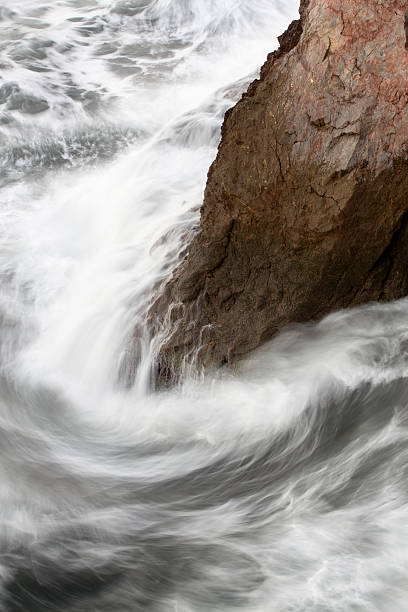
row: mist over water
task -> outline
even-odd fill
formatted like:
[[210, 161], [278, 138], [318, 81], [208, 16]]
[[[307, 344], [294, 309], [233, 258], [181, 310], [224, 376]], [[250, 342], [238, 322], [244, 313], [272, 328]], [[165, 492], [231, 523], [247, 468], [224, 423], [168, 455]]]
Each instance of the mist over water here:
[[190, 373], [176, 389], [156, 391], [152, 385], [152, 363], [160, 340], [148, 337], [145, 313], [157, 288], [167, 278], [197, 227], [207, 171], [216, 153], [223, 116], [257, 74], [268, 52], [277, 46], [276, 38], [297, 14], [297, 0], [7, 0], [0, 7], [0, 609], [6, 612], [204, 612], [241, 610], [245, 612], [405, 612], [408, 598], [408, 486], [408, 301], [375, 305], [332, 315], [318, 324], [293, 327], [234, 368], [200, 376]]

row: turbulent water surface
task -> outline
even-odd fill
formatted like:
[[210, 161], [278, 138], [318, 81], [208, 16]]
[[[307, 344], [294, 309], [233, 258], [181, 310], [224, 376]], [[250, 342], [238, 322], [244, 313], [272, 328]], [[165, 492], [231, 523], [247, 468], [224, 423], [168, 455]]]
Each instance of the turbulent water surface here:
[[145, 313], [156, 287], [168, 276], [197, 225], [207, 169], [215, 155], [223, 113], [238, 98], [297, 11], [297, 0], [4, 0], [0, 7], [0, 356], [0, 610], [7, 612], [173, 612], [251, 611], [256, 612], [405, 612], [408, 608], [408, 382], [408, 306], [406, 301], [334, 314], [317, 325], [290, 329], [235, 368], [202, 377], [190, 375], [175, 389], [156, 391], [152, 388], [152, 362], [160, 339], [148, 339]]

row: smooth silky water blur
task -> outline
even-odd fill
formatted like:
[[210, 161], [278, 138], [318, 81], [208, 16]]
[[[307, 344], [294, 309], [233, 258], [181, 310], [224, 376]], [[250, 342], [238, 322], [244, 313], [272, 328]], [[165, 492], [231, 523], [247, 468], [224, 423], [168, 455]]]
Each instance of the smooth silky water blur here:
[[257, 612], [405, 612], [408, 608], [408, 410], [408, 306], [406, 301], [333, 314], [318, 324], [291, 328], [234, 368], [201, 376], [191, 373], [174, 389], [154, 390], [152, 366], [160, 339], [148, 337], [145, 315], [153, 294], [170, 273], [197, 227], [207, 170], [215, 156], [223, 115], [254, 77], [282, 31], [297, 14], [297, 0], [7, 0], [0, 6], [0, 286], [0, 547], [0, 610], [7, 612], [203, 612], [239, 610]]

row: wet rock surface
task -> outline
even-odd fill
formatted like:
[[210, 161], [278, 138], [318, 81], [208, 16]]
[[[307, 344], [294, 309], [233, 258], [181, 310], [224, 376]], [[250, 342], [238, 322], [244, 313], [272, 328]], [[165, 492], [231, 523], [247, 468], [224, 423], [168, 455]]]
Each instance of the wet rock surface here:
[[300, 17], [280, 39], [280, 49], [269, 55], [258, 80], [253, 82], [238, 104], [226, 114], [218, 156], [209, 171], [199, 231], [188, 248], [187, 254], [150, 310], [156, 326], [164, 322], [170, 331], [159, 356], [160, 377], [171, 377], [185, 358], [197, 357], [200, 364], [216, 366], [234, 360], [272, 336], [288, 323], [315, 320], [331, 311], [373, 300], [392, 300], [408, 294], [408, 157], [408, 70], [406, 0], [367, 0], [363, 4], [354, 0], [302, 0]]

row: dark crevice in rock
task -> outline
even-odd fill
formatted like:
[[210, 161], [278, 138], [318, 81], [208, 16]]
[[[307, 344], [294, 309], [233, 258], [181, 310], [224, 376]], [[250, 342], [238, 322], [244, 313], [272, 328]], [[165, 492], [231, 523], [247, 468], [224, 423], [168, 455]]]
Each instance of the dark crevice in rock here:
[[408, 51], [408, 8], [405, 14], [405, 21], [404, 23], [406, 40], [405, 47]]
[[325, 54], [323, 58], [323, 62], [327, 60], [330, 54], [331, 46], [331, 42], [332, 42], [330, 38], [329, 39], [329, 43], [327, 49], [326, 48]]
[[[367, 275], [368, 279], [377, 269], [381, 268], [385, 265], [387, 267], [387, 271], [383, 281], [384, 286], [386, 286], [392, 267], [393, 259], [392, 257], [395, 246], [398, 242], [404, 230], [408, 225], [408, 211], [406, 211], [391, 236], [389, 241], [385, 248], [373, 265]], [[408, 269], [407, 271], [407, 277], [408, 275]]]
[[234, 218], [231, 222], [230, 227], [226, 235], [226, 242], [223, 255], [222, 256], [220, 260], [217, 264], [217, 265], [212, 268], [208, 270], [208, 274], [214, 273], [215, 272], [222, 267], [226, 259], [228, 254], [228, 250], [231, 240], [232, 235], [236, 221]]

